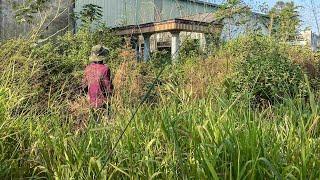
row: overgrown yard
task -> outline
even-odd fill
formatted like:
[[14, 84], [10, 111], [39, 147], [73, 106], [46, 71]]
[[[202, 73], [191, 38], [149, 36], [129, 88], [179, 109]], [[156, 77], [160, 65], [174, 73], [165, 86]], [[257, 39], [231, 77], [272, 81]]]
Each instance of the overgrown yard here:
[[[317, 54], [305, 49], [277, 43], [274, 39], [253, 35], [240, 38], [222, 45], [214, 50], [214, 55], [207, 57], [192, 55], [181, 55], [180, 63], [172, 64], [159, 54], [148, 63], [136, 62], [131, 51], [121, 46], [118, 39], [108, 32], [103, 35], [91, 34], [84, 31], [73, 36], [68, 34], [44, 44], [36, 44], [32, 41], [19, 39], [2, 42], [0, 50], [0, 179], [35, 178], [62, 179], [235, 179], [316, 179], [320, 177], [319, 98], [319, 62]], [[112, 117], [99, 124], [93, 120], [85, 104], [85, 95], [80, 88], [83, 69], [88, 62], [90, 48], [100, 41], [112, 50], [108, 63], [113, 71], [115, 93], [112, 99]], [[153, 84], [154, 88], [140, 108], [117, 145], [117, 140], [130, 119], [132, 114]], [[164, 65], [165, 69], [158, 80], [156, 76]]]

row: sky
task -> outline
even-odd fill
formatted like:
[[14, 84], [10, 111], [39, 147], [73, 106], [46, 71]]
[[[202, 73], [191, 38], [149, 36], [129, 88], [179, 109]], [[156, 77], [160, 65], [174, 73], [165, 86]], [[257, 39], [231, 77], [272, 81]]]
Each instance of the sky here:
[[[297, 4], [295, 5], [301, 6], [299, 9], [301, 17], [302, 22], [301, 29], [305, 29], [307, 27], [311, 27], [315, 33], [319, 34], [315, 18], [315, 16], [320, 25], [320, 0], [313, 0], [315, 8], [314, 9], [311, 2], [312, 0], [283, 0], [284, 2], [288, 2], [292, 1]], [[277, 0], [242, 0], [251, 7], [254, 11], [261, 12], [261, 5], [265, 5], [270, 8], [276, 4]], [[203, 0], [206, 1], [212, 2], [218, 4], [224, 2], [224, 0]], [[317, 11], [315, 12], [317, 13], [313, 13], [313, 10]]]

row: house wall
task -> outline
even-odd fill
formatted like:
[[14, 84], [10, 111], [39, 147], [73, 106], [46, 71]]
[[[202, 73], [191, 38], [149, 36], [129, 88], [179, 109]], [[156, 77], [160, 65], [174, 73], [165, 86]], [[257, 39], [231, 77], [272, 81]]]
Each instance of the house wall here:
[[300, 40], [294, 43], [296, 44], [304, 46], [306, 46], [310, 47], [312, 51], [317, 51], [319, 48], [319, 43], [320, 39], [318, 35], [317, 35], [313, 32], [311, 31], [313, 30], [304, 30], [306, 31], [302, 31], [300, 35]]
[[75, 11], [80, 12], [82, 8], [85, 4], [95, 4], [101, 7], [104, 11], [103, 16], [103, 21], [110, 27], [115, 27], [127, 25], [133, 25], [165, 20], [196, 14], [207, 12], [213, 12], [216, 8], [215, 6], [211, 6], [206, 4], [197, 3], [193, 1], [189, 0], [106, 0], [76, 0], [76, 6]]
[[103, 11], [103, 21], [110, 27], [115, 27], [119, 26], [139, 24], [146, 23], [154, 21], [154, 5], [153, 0], [77, 0], [75, 7], [75, 12], [80, 12], [83, 6], [87, 4], [94, 4], [102, 7]]
[[198, 3], [193, 1], [179, 0], [162, 0], [163, 5], [162, 16], [162, 20], [171, 19], [193, 15], [203, 13], [213, 12], [216, 10], [216, 6], [208, 5], [204, 3]]
[[247, 15], [236, 15], [232, 18], [228, 18], [223, 21], [224, 27], [222, 31], [221, 38], [223, 41], [227, 41], [249, 33], [253, 32], [257, 33], [258, 32], [264, 35], [268, 35], [268, 30], [267, 26], [268, 20], [267, 18], [256, 14], [254, 13], [250, 15], [246, 14]]

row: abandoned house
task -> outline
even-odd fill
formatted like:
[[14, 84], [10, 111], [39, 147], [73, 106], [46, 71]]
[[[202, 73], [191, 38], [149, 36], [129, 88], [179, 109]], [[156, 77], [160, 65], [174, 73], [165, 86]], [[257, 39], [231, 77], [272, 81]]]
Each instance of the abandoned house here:
[[75, 11], [78, 13], [85, 4], [94, 4], [103, 8], [103, 21], [110, 27], [116, 30], [117, 34], [123, 36], [128, 36], [132, 38], [137, 57], [141, 57], [145, 60], [149, 59], [150, 53], [159, 49], [171, 49], [172, 58], [175, 59], [180, 43], [186, 38], [190, 38], [198, 40], [201, 49], [205, 49], [208, 43], [208, 37], [213, 35], [217, 38], [224, 40], [231, 39], [250, 31], [260, 31], [264, 33], [268, 33], [267, 24], [267, 17], [257, 13], [252, 13], [243, 17], [240, 15], [227, 19], [222, 22], [218, 22], [214, 16], [214, 12], [219, 8], [217, 4], [207, 2], [198, 0], [107, 0], [77, 0], [75, 6]]
[[[157, 50], [166, 49], [170, 51], [174, 60], [180, 44], [186, 38], [193, 38], [201, 47], [204, 51], [212, 39], [226, 40], [234, 38], [251, 31], [260, 31], [263, 33], [268, 33], [267, 26], [268, 18], [261, 14], [253, 12], [245, 16], [238, 15], [220, 22], [217, 21], [214, 14], [220, 6], [216, 4], [198, 0], [75, 0], [51, 0], [46, 11], [48, 21], [44, 21], [45, 36], [49, 36], [61, 32], [68, 30], [74, 30], [74, 23], [70, 17], [71, 12], [80, 12], [85, 4], [94, 4], [100, 6], [103, 11], [103, 17], [102, 21], [109, 27], [114, 29], [118, 35], [123, 36], [130, 37], [138, 58], [140, 57], [146, 60], [149, 59], [151, 53]], [[12, 6], [5, 0], [0, 0], [0, 39], [8, 39], [13, 37], [24, 36], [32, 28], [33, 24], [24, 23], [20, 24], [16, 23]], [[42, 16], [36, 16], [38, 22], [42, 20]], [[16, 0], [16, 2], [24, 2], [24, 0]], [[76, 24], [80, 23], [78, 20]]]

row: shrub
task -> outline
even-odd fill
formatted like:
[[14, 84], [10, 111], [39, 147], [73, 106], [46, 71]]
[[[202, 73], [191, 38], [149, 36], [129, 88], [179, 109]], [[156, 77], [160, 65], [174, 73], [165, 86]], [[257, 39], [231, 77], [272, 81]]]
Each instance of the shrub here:
[[302, 70], [299, 65], [294, 64], [288, 59], [282, 56], [275, 50], [273, 53], [261, 55], [254, 56], [250, 57], [236, 65], [236, 71], [232, 78], [228, 80], [228, 87], [231, 88], [231, 93], [233, 96], [237, 96], [241, 93], [246, 91], [251, 92], [254, 104], [260, 104], [266, 102], [273, 104], [277, 102], [281, 102], [285, 97], [294, 97], [304, 92], [304, 78]]
[[201, 53], [199, 41], [198, 41], [194, 39], [186, 39], [181, 45], [181, 47], [179, 49], [179, 62], [183, 62], [188, 58], [193, 58], [199, 56]]
[[289, 44], [285, 43], [279, 43], [276, 39], [269, 37], [252, 34], [250, 35], [241, 37], [230, 41], [224, 44], [218, 52], [219, 56], [223, 55], [228, 56], [234, 61], [242, 61], [249, 58], [257, 56], [267, 56], [272, 53], [276, 52], [290, 60], [292, 63], [300, 65], [305, 73], [307, 74], [311, 81], [320, 77], [319, 68], [318, 66], [320, 57], [318, 57], [317, 53], [312, 52], [310, 48], [299, 46], [293, 46]]
[[171, 53], [166, 50], [161, 50], [163, 51], [156, 51], [152, 53], [152, 59], [151, 57], [152, 65], [156, 68], [161, 68], [161, 67], [166, 65], [170, 63], [171, 63]]

